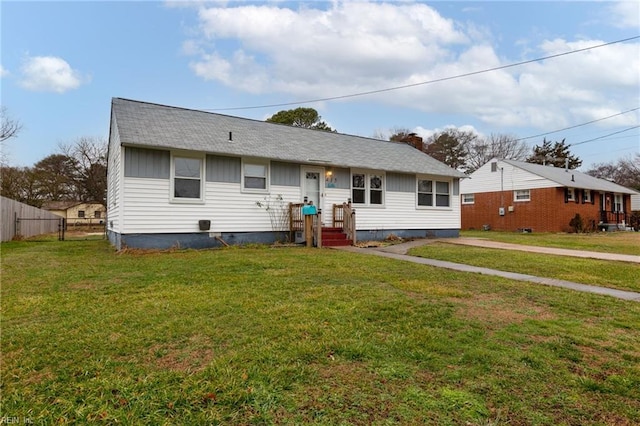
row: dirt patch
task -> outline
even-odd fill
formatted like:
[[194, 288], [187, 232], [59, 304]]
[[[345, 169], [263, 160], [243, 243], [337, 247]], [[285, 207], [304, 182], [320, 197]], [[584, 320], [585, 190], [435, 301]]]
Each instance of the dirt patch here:
[[486, 295], [480, 295], [469, 299], [461, 298], [452, 300], [459, 305], [458, 315], [464, 318], [474, 320], [479, 320], [487, 323], [491, 325], [504, 326], [511, 324], [519, 324], [528, 319], [545, 320], [555, 319], [557, 317], [547, 309], [543, 307], [534, 305], [528, 300], [524, 300], [513, 302], [506, 304], [503, 300], [494, 298]]
[[161, 369], [166, 369], [178, 372], [195, 372], [202, 371], [213, 359], [215, 355], [213, 346], [209, 340], [201, 336], [193, 336], [188, 340], [183, 342], [164, 344], [157, 344], [150, 347], [145, 358], [145, 362]]

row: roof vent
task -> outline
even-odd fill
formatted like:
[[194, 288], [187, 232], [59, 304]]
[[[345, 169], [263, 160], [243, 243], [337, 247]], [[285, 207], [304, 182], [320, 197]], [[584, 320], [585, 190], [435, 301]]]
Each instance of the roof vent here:
[[233, 138], [232, 131], [229, 131], [229, 137], [228, 141], [231, 142], [233, 142]]

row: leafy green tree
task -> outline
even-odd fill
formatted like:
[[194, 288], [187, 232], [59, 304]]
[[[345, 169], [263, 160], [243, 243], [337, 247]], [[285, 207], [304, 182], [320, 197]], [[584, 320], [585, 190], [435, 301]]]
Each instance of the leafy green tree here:
[[565, 167], [568, 159], [568, 169], [575, 169], [581, 166], [582, 162], [578, 157], [570, 153], [571, 144], [566, 144], [565, 139], [562, 139], [562, 141], [553, 143], [545, 138], [541, 146], [536, 145], [533, 149], [533, 154], [526, 159], [526, 162], [538, 164], [543, 164], [552, 165], [555, 167]]
[[33, 170], [37, 184], [38, 195], [40, 199], [52, 201], [78, 200], [78, 185], [80, 177], [78, 173], [78, 162], [72, 157], [61, 154], [54, 154], [44, 158], [34, 165]]
[[37, 207], [42, 206], [42, 200], [38, 197], [37, 184], [32, 168], [26, 167], [18, 167], [2, 166], [0, 169], [1, 177], [0, 181], [1, 193], [2, 196], [30, 205]]
[[283, 124], [296, 127], [301, 127], [311, 129], [333, 132], [337, 131], [328, 126], [323, 120], [322, 122], [321, 117], [315, 109], [311, 108], [300, 107], [295, 109], [280, 111], [265, 121], [269, 122]]

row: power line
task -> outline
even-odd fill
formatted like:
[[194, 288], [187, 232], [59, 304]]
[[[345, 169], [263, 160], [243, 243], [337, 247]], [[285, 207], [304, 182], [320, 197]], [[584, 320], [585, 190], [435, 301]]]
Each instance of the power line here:
[[577, 143], [569, 144], [570, 147], [588, 143], [602, 139], [631, 130], [636, 129], [640, 127], [640, 125], [636, 125], [622, 130], [605, 135], [591, 139], [583, 141]]
[[292, 102], [251, 106], [210, 109], [203, 109], [206, 111], [223, 111], [255, 109], [279, 107], [330, 101], [349, 98], [381, 93], [403, 89], [441, 82], [480, 74], [505, 69], [568, 55], [586, 51], [611, 45], [626, 42], [640, 38], [640, 35], [627, 38], [579, 49], [529, 60], [491, 68], [442, 78], [399, 86], [368, 91], [351, 94]]
[[621, 115], [638, 110], [640, 109], [640, 106], [632, 109], [608, 116], [583, 123], [544, 133], [517, 139], [516, 141], [520, 141], [534, 138], [551, 134], [556, 133], [567, 130], [583, 126], [597, 122], [612, 118]]

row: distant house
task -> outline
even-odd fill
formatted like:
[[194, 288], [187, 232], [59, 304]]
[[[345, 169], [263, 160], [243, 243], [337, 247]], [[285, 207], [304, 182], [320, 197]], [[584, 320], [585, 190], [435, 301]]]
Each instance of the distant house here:
[[217, 246], [221, 243], [273, 242], [278, 234], [268, 214], [257, 202], [301, 203], [306, 197], [322, 211], [322, 226], [335, 227], [334, 207], [351, 201], [356, 210], [356, 233], [360, 240], [382, 239], [391, 234], [403, 237], [458, 237], [460, 226], [459, 181], [464, 175], [407, 144], [294, 127], [188, 109], [115, 98], [112, 102], [108, 160], [107, 231], [110, 240], [116, 247], [163, 248], [175, 246], [200, 248]]
[[67, 225], [94, 225], [103, 224], [106, 219], [106, 209], [104, 205], [100, 203], [94, 202], [68, 201], [50, 201], [43, 203], [42, 209], [50, 212], [66, 219]]
[[631, 196], [639, 194], [634, 190], [573, 170], [510, 160], [501, 160], [493, 159], [470, 175], [470, 179], [465, 179], [461, 184], [461, 196], [462, 230], [490, 228], [490, 229], [511, 231], [528, 230], [539, 232], [562, 232], [571, 230], [570, 221], [579, 213], [586, 228], [612, 230], [625, 228], [629, 225], [631, 206]]

